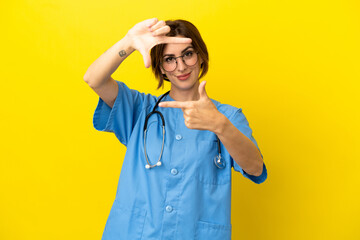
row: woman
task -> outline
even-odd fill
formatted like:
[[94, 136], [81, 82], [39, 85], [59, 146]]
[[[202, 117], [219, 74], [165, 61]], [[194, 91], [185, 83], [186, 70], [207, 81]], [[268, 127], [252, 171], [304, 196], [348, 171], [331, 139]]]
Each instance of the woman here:
[[[86, 72], [84, 79], [100, 98], [94, 114], [94, 126], [97, 130], [115, 133], [120, 142], [127, 146], [127, 152], [124, 160], [118, 185], [116, 197], [104, 230], [103, 239], [231, 239], [230, 209], [231, 205], [231, 167], [256, 183], [262, 183], [267, 177], [267, 172], [260, 152], [251, 130], [242, 110], [210, 99], [205, 90], [205, 83], [198, 80], [206, 74], [208, 67], [208, 55], [206, 46], [195, 26], [185, 20], [167, 21], [159, 21], [155, 19], [149, 19], [137, 24], [117, 43], [97, 59]], [[145, 67], [151, 67], [159, 81], [158, 87], [163, 86], [163, 80], [171, 81], [170, 93], [157, 97], [129, 89], [124, 83], [114, 80], [111, 76], [125, 58], [137, 49], [143, 55]]]

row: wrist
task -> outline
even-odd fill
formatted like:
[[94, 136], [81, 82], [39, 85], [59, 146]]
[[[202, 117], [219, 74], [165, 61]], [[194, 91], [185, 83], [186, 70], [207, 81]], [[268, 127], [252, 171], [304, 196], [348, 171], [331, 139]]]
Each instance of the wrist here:
[[216, 135], [221, 136], [225, 132], [226, 128], [227, 125], [229, 121], [226, 117], [226, 116], [219, 112], [217, 117], [215, 118], [215, 122], [213, 131]]
[[[125, 48], [127, 53], [128, 53], [128, 55], [134, 51], [135, 51], [135, 48], [133, 46], [133, 39], [127, 34], [122, 38], [124, 39], [121, 39], [122, 44]], [[123, 50], [122, 48], [121, 50]]]

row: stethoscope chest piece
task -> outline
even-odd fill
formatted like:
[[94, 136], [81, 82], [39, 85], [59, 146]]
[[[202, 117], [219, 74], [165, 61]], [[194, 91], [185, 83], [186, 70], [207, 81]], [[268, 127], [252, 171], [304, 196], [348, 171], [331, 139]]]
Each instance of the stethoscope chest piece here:
[[225, 161], [223, 161], [220, 154], [216, 156], [215, 156], [214, 160], [214, 164], [219, 168], [221, 169], [225, 168], [226, 164]]
[[218, 137], [217, 137], [218, 153], [219, 154], [214, 157], [214, 164], [220, 169], [224, 169], [226, 165], [225, 161], [222, 160], [221, 154], [221, 150], [220, 141]]

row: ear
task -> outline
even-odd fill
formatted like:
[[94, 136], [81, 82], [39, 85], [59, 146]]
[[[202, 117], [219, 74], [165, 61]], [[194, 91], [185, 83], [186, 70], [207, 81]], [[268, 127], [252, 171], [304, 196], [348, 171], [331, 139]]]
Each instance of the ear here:
[[199, 56], [199, 61], [200, 59], [199, 63], [201, 67], [203, 63], [204, 62], [201, 56]]

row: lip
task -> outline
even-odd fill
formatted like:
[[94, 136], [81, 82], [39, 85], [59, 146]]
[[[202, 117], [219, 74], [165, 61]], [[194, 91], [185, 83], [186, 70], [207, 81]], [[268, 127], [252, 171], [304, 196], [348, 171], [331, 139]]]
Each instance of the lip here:
[[185, 80], [189, 78], [191, 73], [190, 71], [189, 73], [177, 76], [178, 79], [181, 80]]

